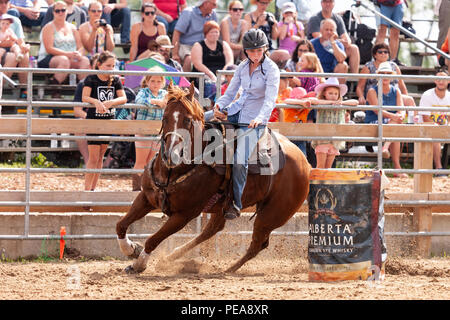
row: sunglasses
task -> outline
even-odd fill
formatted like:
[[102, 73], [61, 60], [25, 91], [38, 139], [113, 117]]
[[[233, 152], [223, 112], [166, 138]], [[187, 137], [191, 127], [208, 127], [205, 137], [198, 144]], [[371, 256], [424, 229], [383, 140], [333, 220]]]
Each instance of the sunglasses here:
[[58, 14], [61, 13], [65, 13], [66, 11], [66, 9], [55, 9], [54, 12]]
[[385, 50], [378, 50], [377, 53], [380, 54], [389, 54], [389, 51]]
[[244, 8], [232, 8], [231, 10], [234, 12], [240, 12], [244, 11]]
[[268, 5], [271, 3], [269, 2], [258, 1], [260, 4], [264, 5]]
[[147, 11], [143, 13], [147, 16], [151, 15], [155, 15], [156, 13], [156, 11]]
[[309, 52], [309, 50], [305, 49], [298, 49], [298, 52], [303, 52], [301, 53]]
[[102, 13], [103, 11], [104, 10], [99, 10], [91, 9], [90, 11], [94, 13]]

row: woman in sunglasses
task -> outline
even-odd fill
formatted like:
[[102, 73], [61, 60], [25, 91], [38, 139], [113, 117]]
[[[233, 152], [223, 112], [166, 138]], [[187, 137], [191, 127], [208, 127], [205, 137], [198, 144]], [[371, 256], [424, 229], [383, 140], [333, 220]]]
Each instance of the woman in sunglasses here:
[[279, 33], [278, 23], [275, 18], [273, 14], [267, 11], [267, 9], [270, 4], [272, 0], [250, 0], [250, 4], [256, 4], [256, 10], [249, 13], [244, 16], [244, 18], [251, 26], [251, 28], [258, 29], [262, 30], [265, 34], [268, 40], [269, 48], [268, 46], [269, 52], [273, 51], [272, 41], [278, 39]]
[[243, 4], [239, 1], [231, 1], [228, 6], [229, 14], [220, 22], [220, 32], [222, 40], [228, 43], [232, 50], [237, 65], [240, 61], [245, 59], [245, 56], [243, 52], [242, 42], [242, 38], [245, 33], [249, 28], [248, 23], [242, 17], [244, 10]]
[[164, 24], [157, 21], [156, 16], [157, 7], [152, 3], [144, 3], [141, 8], [142, 22], [137, 23], [132, 26], [130, 36], [131, 40], [130, 57], [130, 61], [139, 60], [141, 55], [147, 50], [149, 41], [154, 40], [160, 35], [166, 35], [166, 30]]
[[100, 53], [104, 51], [113, 51], [115, 47], [113, 36], [114, 32], [112, 26], [106, 23], [101, 17], [103, 10], [102, 4], [99, 2], [90, 2], [88, 9], [89, 21], [82, 24], [79, 29], [80, 35], [83, 45], [88, 57], [92, 57], [95, 53]]
[[[83, 48], [80, 36], [78, 31], [74, 25], [66, 21], [67, 10], [67, 6], [65, 2], [56, 2], [53, 7], [54, 15], [54, 19], [49, 23], [43, 27], [40, 36], [41, 43], [38, 58], [38, 68], [45, 68], [70, 69], [88, 69], [90, 64], [88, 57], [82, 55]], [[61, 84], [67, 78], [67, 73], [56, 73], [50, 80], [50, 84]], [[86, 75], [81, 74], [77, 75], [80, 80], [85, 78]], [[56, 98], [60, 97], [60, 94], [57, 92], [51, 97]]]
[[[361, 70], [360, 74], [375, 74], [377, 70], [381, 63], [386, 62], [390, 64], [392, 69], [396, 74], [401, 75], [400, 69], [396, 63], [390, 60], [390, 46], [384, 43], [374, 45], [372, 50], [373, 60], [366, 63], [364, 67]], [[360, 105], [366, 104], [367, 94], [368, 90], [378, 84], [378, 79], [360, 79], [357, 86], [356, 91]], [[405, 84], [402, 79], [398, 80], [394, 79], [391, 81], [391, 85], [395, 85], [399, 88], [402, 95], [402, 101], [405, 106], [416, 106], [414, 99], [409, 95]]]

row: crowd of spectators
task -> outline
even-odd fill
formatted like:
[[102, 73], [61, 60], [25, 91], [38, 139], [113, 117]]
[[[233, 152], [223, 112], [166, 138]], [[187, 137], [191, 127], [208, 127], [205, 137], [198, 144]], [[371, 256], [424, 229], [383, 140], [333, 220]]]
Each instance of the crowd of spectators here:
[[[41, 8], [39, 0], [0, 0], [0, 45], [1, 65], [5, 67], [28, 67], [30, 47], [24, 41], [23, 27], [41, 26], [39, 51], [37, 62], [39, 68], [86, 69], [90, 67], [89, 59], [105, 51], [112, 52], [117, 45], [114, 40], [114, 28], [120, 28], [120, 42], [129, 61], [153, 57], [180, 71], [205, 73], [208, 82], [215, 84], [217, 70], [232, 70], [247, 57], [242, 46], [242, 38], [245, 32], [252, 28], [262, 30], [268, 38], [270, 56], [284, 72], [360, 73], [384, 73], [401, 74], [399, 66], [403, 65], [398, 59], [400, 31], [382, 19], [379, 24], [372, 52], [373, 60], [365, 64], [360, 71], [360, 51], [349, 35], [342, 16], [334, 11], [335, 0], [321, 0], [321, 10], [315, 13], [308, 11], [307, 1], [276, 1], [279, 11], [279, 19], [267, 9], [274, 0], [251, 0], [253, 10], [244, 14], [244, 4], [240, 0], [229, 1], [227, 13], [220, 22], [216, 11], [218, 0], [200, 0], [190, 7], [185, 0], [143, 0], [140, 12], [141, 21], [131, 25], [130, 11], [127, 0], [102, 0], [89, 2], [69, 0], [55, 1], [47, 0], [48, 8]], [[300, 93], [296, 88], [305, 89], [304, 95], [314, 94], [315, 88], [326, 80], [320, 77], [287, 77], [283, 83], [284, 98], [293, 98]], [[373, 79], [361, 79], [356, 86], [351, 86], [347, 78], [338, 78], [339, 84], [347, 84], [360, 105], [376, 104], [377, 81]], [[383, 81], [383, 92], [395, 91], [395, 97], [386, 102], [397, 105], [416, 106], [403, 80]], [[435, 9], [439, 16], [439, 32], [438, 47], [448, 53], [449, 19], [442, 18], [448, 16], [450, 0], [439, 0]], [[380, 1], [380, 12], [401, 25], [406, 1], [398, 0], [393, 3]], [[279, 113], [275, 118], [279, 121], [294, 121], [300, 117], [302, 122], [314, 121], [315, 112], [309, 112], [308, 116], [293, 113], [289, 117]], [[393, 156], [394, 167], [399, 167], [397, 155], [399, 147], [395, 143], [385, 146], [383, 156]], [[55, 73], [48, 83], [61, 84], [67, 81], [67, 74]], [[389, 123], [402, 123], [405, 116], [386, 114]], [[26, 83], [26, 74], [19, 74], [19, 83]], [[27, 90], [21, 90], [21, 98], [27, 98]], [[441, 65], [449, 65], [449, 60], [441, 59]], [[389, 45], [384, 41], [389, 30]], [[429, 121], [428, 115], [423, 115], [423, 121]], [[306, 148], [303, 141], [300, 148], [305, 152]], [[82, 80], [86, 75], [79, 75], [78, 80]], [[372, 122], [368, 111], [367, 122]], [[215, 95], [208, 95], [213, 101]], [[56, 91], [54, 98], [59, 97]]]

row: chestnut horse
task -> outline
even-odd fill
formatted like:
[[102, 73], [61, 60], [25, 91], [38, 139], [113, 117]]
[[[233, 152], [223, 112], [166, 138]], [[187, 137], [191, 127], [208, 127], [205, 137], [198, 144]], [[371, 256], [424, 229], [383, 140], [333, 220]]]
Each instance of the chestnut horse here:
[[[159, 152], [145, 169], [142, 179], [142, 190], [138, 195], [127, 214], [117, 223], [116, 230], [121, 251], [127, 256], [136, 260], [124, 270], [128, 273], [140, 273], [146, 269], [150, 253], [166, 238], [182, 229], [186, 224], [206, 210], [211, 214], [211, 218], [197, 237], [174, 250], [166, 259], [172, 261], [180, 257], [199, 244], [207, 240], [223, 229], [226, 221], [222, 210], [227, 203], [224, 197], [211, 201], [224, 183], [225, 175], [218, 174], [213, 165], [179, 162], [172, 160], [184, 156], [177, 146], [183, 143], [184, 137], [179, 133], [181, 128], [190, 134], [191, 141], [194, 141], [194, 123], [200, 130], [202, 134], [205, 130], [204, 114], [203, 109], [195, 98], [193, 85], [187, 90], [183, 90], [170, 84], [168, 91], [168, 102], [164, 112], [161, 130], [161, 147]], [[284, 136], [277, 134], [278, 141], [285, 154], [284, 167], [273, 175], [249, 174], [242, 198], [243, 208], [256, 205], [255, 219], [251, 243], [245, 255], [226, 271], [234, 272], [269, 245], [269, 236], [273, 230], [282, 226], [294, 215], [307, 197], [309, 190], [309, 175], [311, 167], [300, 149], [293, 144]], [[126, 234], [128, 227], [151, 211], [159, 207], [169, 218], [158, 231], [146, 239], [144, 247], [129, 240]], [[206, 143], [201, 143], [202, 150], [206, 148]]]

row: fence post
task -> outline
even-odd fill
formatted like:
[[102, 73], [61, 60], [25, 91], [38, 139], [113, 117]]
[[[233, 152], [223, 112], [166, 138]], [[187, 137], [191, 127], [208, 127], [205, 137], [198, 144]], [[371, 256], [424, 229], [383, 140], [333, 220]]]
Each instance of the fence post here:
[[[414, 143], [414, 169], [433, 169], [433, 154], [432, 143]], [[432, 210], [431, 205], [427, 207], [417, 207], [414, 209], [413, 224], [416, 232], [430, 232], [432, 228]], [[432, 174], [414, 174], [414, 193], [432, 193]], [[425, 257], [429, 257], [431, 252], [431, 237], [427, 236], [420, 236], [415, 238], [416, 246], [416, 253], [421, 256]]]

